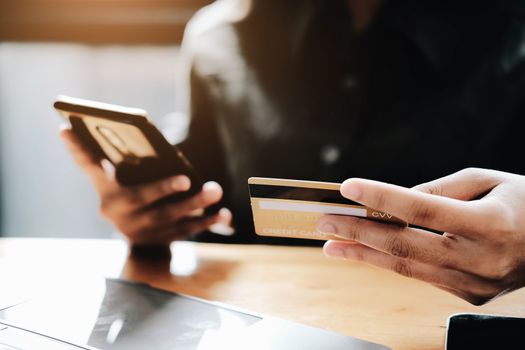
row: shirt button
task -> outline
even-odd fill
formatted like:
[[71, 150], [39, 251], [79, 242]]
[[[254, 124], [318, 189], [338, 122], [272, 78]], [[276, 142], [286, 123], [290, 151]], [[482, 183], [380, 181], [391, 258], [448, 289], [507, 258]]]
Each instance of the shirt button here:
[[342, 85], [344, 88], [349, 90], [354, 89], [358, 87], [359, 83], [357, 79], [353, 77], [347, 77], [342, 81]]
[[335, 145], [331, 144], [330, 144], [323, 146], [320, 153], [321, 159], [325, 165], [332, 165], [334, 164], [340, 159], [341, 153], [340, 149]]

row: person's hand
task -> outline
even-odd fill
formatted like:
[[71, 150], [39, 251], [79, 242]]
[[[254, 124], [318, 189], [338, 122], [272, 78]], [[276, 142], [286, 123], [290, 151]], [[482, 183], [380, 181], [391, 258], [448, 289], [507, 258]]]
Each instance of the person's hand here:
[[400, 226], [347, 216], [326, 215], [318, 221], [318, 230], [358, 242], [327, 241], [324, 247], [325, 255], [364, 262], [431, 283], [477, 305], [483, 304], [500, 295], [525, 286], [525, 176], [483, 169], [465, 169], [454, 174], [410, 189], [364, 179], [348, 179], [341, 186], [342, 195], [365, 206], [394, 215], [413, 225], [446, 233], [440, 235], [421, 228]]
[[212, 182], [205, 183], [201, 192], [189, 198], [176, 203], [152, 206], [154, 202], [178, 192], [187, 191], [191, 185], [188, 177], [181, 175], [138, 186], [124, 187], [118, 184], [110, 170], [105, 169], [100, 159], [96, 159], [82, 144], [70, 129], [62, 128], [60, 134], [75, 161], [90, 177], [100, 197], [100, 213], [116, 226], [128, 239], [133, 245], [165, 245], [175, 240], [184, 239], [204, 231], [215, 225], [229, 226], [231, 219], [231, 212], [223, 207], [217, 214], [209, 216], [202, 215], [205, 208], [218, 202], [222, 196], [222, 189], [219, 184]]

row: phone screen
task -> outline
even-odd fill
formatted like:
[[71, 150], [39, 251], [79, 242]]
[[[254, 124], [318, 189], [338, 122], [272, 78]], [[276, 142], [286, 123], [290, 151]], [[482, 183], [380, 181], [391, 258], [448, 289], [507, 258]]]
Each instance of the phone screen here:
[[525, 318], [490, 315], [472, 314], [465, 313], [450, 316], [448, 321], [447, 330], [446, 350], [455, 350], [474, 349], [478, 350], [485, 349], [517, 349], [525, 348], [523, 334], [525, 330]]

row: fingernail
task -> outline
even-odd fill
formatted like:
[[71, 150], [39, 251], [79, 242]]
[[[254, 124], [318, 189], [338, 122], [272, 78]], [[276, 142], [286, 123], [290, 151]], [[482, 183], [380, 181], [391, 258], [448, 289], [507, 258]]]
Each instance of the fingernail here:
[[344, 252], [342, 248], [337, 246], [328, 245], [325, 250], [325, 255], [336, 258], [344, 258], [345, 256]]
[[337, 229], [335, 225], [331, 223], [327, 222], [326, 223], [322, 223], [318, 226], [318, 230], [322, 233], [327, 234], [337, 234]]
[[115, 171], [116, 171], [115, 167], [110, 161], [106, 159], [102, 159], [100, 163], [106, 175], [111, 178], [115, 176]]
[[176, 176], [171, 182], [171, 188], [176, 191], [185, 191], [189, 189], [191, 185], [189, 178], [185, 176]]
[[351, 179], [343, 182], [341, 186], [341, 194], [345, 197], [352, 200], [358, 201], [361, 197], [362, 193], [361, 190], [358, 185], [354, 184], [352, 180]]
[[59, 132], [63, 132], [67, 130], [68, 132], [70, 129], [70, 128], [67, 124], [63, 123], [59, 126]]
[[224, 221], [226, 223], [230, 224], [232, 219], [232, 214], [230, 210], [226, 208], [222, 208], [219, 210], [219, 214]]
[[235, 232], [235, 230], [230, 226], [220, 222], [214, 224], [209, 227], [210, 232], [220, 235], [225, 236], [232, 236]]
[[206, 200], [211, 200], [220, 199], [222, 192], [220, 185], [215, 182], [209, 181], [211, 182], [207, 182], [203, 185], [203, 189], [204, 195]]
[[219, 187], [217, 183], [213, 181], [209, 181], [209, 182], [204, 183], [203, 188], [203, 190], [207, 190], [206, 191], [214, 189]]

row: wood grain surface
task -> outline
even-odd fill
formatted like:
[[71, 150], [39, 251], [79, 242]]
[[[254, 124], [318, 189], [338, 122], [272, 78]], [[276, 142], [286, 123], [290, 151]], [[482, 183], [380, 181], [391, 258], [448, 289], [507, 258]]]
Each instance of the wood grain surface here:
[[82, 278], [89, 275], [100, 275], [144, 282], [163, 289], [227, 303], [258, 312], [349, 335], [383, 344], [396, 349], [426, 350], [443, 349], [447, 318], [453, 313], [470, 312], [525, 316], [525, 289], [509, 294], [480, 307], [473, 306], [462, 300], [427, 284], [359, 263], [352, 263], [326, 258], [318, 248], [242, 245], [226, 245], [183, 242], [172, 244], [171, 253], [162, 254], [156, 253], [151, 257], [131, 255], [125, 242], [116, 240], [50, 239], [0, 239], [0, 280], [49, 284], [53, 279]]

